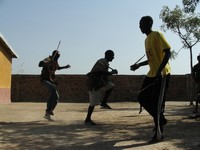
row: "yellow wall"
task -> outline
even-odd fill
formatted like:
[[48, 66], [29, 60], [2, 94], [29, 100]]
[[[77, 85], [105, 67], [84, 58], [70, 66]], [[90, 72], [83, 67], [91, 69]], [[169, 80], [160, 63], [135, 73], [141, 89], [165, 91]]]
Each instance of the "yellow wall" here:
[[11, 86], [11, 70], [12, 60], [11, 56], [9, 56], [7, 52], [1, 47], [0, 48], [0, 88], [10, 88]]

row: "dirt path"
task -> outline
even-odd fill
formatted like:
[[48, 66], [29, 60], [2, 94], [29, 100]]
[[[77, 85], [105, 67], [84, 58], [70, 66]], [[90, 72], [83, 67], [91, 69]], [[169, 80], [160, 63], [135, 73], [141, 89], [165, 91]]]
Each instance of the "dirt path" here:
[[159, 143], [150, 145], [147, 143], [153, 134], [152, 130], [153, 126], [152, 119], [144, 110], [140, 115], [138, 114], [139, 108], [138, 103], [124, 102], [122, 103], [113, 103], [109, 104], [114, 108], [111, 110], [102, 110], [97, 106], [93, 115], [93, 120], [98, 124], [95, 126], [89, 126], [84, 124], [83, 121], [85, 118], [88, 104], [82, 103], [59, 103], [54, 113], [53, 121], [48, 121], [43, 118], [44, 109], [46, 104], [44, 103], [15, 103], [3, 105], [0, 105], [0, 149], [3, 150], [155, 150], [200, 150], [200, 119], [188, 119], [188, 116], [194, 108], [188, 106], [188, 103], [184, 102], [166, 102], [166, 116], [168, 120], [168, 123], [164, 130], [165, 134], [164, 141]]

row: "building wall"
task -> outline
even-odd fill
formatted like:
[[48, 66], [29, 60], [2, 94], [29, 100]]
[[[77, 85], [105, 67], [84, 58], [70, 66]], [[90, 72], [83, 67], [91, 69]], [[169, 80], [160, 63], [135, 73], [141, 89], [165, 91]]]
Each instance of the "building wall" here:
[[[39, 75], [12, 75], [12, 88], [11, 86], [12, 93], [11, 98], [13, 102], [46, 102], [47, 96], [48, 98], [48, 93], [46, 89], [41, 84]], [[57, 75], [57, 79], [59, 84], [58, 88], [60, 96], [60, 102], [88, 102], [88, 93], [86, 85], [86, 81], [87, 77], [84, 75]], [[133, 101], [137, 101], [137, 95], [144, 77], [143, 75], [115, 75], [110, 78], [116, 86], [111, 95], [110, 100], [112, 102]], [[191, 91], [190, 76], [188, 75], [172, 75], [170, 81], [169, 88], [166, 99], [169, 100], [185, 101], [189, 101]]]
[[11, 55], [10, 57], [8, 53], [6, 53], [6, 52], [1, 46], [0, 49], [0, 103], [9, 103], [10, 101], [10, 97], [11, 93], [10, 95], [11, 81], [11, 70], [12, 60]]

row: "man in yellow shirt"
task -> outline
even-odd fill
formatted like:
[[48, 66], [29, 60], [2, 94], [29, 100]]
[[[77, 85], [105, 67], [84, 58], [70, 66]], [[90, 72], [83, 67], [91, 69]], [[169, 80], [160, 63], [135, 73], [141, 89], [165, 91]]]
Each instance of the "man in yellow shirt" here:
[[161, 131], [162, 135], [163, 134], [163, 125], [165, 125], [167, 122], [163, 113], [164, 113], [165, 97], [165, 93], [164, 96], [162, 105], [162, 109], [160, 113], [160, 118], [158, 118], [157, 119], [158, 114], [157, 113], [159, 96], [161, 87], [161, 82], [162, 76], [166, 76], [166, 85], [165, 89], [167, 89], [169, 81], [170, 73], [170, 66], [168, 62], [170, 57], [171, 52], [170, 51], [170, 46], [167, 42], [162, 34], [156, 31], [152, 31], [153, 19], [149, 16], [145, 16], [141, 18], [139, 26], [141, 30], [141, 32], [147, 36], [145, 40], [145, 49], [147, 60], [140, 63], [137, 63], [131, 66], [131, 70], [135, 71], [137, 69], [142, 66], [147, 65], [149, 65], [150, 70], [149, 71], [144, 79], [140, 93], [138, 95], [138, 100], [142, 107], [153, 117], [155, 125], [155, 133], [151, 140], [148, 142], [153, 143], [158, 142], [163, 139], [163, 135], [162, 136], [162, 138], [158, 140], [156, 136], [157, 134], [158, 122], [157, 124], [158, 119], [159, 119], [160, 123], [159, 123]]

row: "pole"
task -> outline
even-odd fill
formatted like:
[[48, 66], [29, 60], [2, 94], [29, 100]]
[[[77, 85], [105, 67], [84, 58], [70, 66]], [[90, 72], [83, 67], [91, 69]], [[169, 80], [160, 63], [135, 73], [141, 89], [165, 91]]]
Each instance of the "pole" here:
[[136, 61], [135, 64], [137, 64], [140, 60], [144, 58], [145, 54], [141, 57], [141, 58]]
[[58, 50], [61, 43], [61, 39], [59, 42], [56, 50]]
[[59, 42], [56, 50], [57, 50], [55, 54], [54, 54], [52, 58], [53, 60], [56, 55], [60, 46], [61, 42], [61, 39]]

